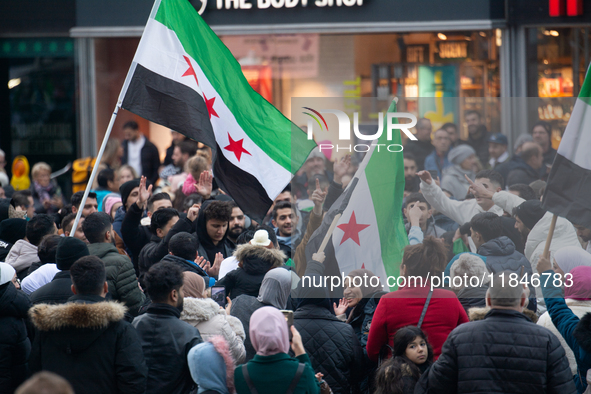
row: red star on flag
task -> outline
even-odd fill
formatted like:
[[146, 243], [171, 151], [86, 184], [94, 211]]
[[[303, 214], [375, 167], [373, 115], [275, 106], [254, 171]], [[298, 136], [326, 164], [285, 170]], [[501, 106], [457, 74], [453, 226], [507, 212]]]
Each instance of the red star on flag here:
[[250, 155], [252, 154], [243, 148], [243, 139], [236, 141], [233, 140], [229, 133], [228, 132], [229, 144], [229, 145], [223, 148], [229, 151], [234, 153], [238, 161], [240, 161], [242, 153], [244, 153]]
[[353, 212], [350, 219], [349, 223], [342, 224], [337, 226], [337, 227], [345, 232], [340, 243], [343, 244], [346, 240], [351, 239], [360, 246], [359, 236], [359, 232], [370, 226], [365, 224], [358, 224], [356, 221], [355, 213]]
[[212, 116], [212, 115], [219, 118], [218, 114], [217, 113], [213, 107], [213, 105], [215, 101], [215, 97], [209, 99], [208, 100], [204, 93], [203, 96], [205, 100], [206, 105], [209, 115], [210, 120]]
[[199, 86], [199, 83], [197, 78], [196, 73], [188, 57], [183, 55], [183, 56], [187, 63], [189, 67], [182, 76], [182, 77], [189, 76], [194, 76], [195, 79], [198, 86]]

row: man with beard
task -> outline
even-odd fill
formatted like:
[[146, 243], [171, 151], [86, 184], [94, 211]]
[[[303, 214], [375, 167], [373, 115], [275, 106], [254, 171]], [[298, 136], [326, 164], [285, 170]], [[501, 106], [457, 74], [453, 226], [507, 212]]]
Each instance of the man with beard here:
[[167, 393], [171, 394], [191, 392], [196, 386], [191, 377], [187, 361], [188, 352], [196, 345], [203, 342], [198, 329], [179, 319], [183, 308], [183, 274], [181, 270], [175, 263], [161, 262], [152, 266], [145, 276], [146, 290], [152, 301], [145, 314], [135, 318], [132, 324], [136, 329], [140, 339], [148, 368], [148, 380], [146, 394], [154, 394]]
[[229, 223], [228, 228], [227, 236], [228, 244], [232, 252], [236, 249], [236, 245], [238, 237], [245, 231], [245, 224], [246, 218], [243, 212], [237, 205], [234, 201], [231, 201], [230, 204], [232, 208], [232, 212]]
[[298, 217], [295, 213], [295, 207], [289, 202], [282, 201], [275, 205], [272, 223], [275, 228], [275, 230], [279, 244], [280, 250], [284, 252], [289, 259], [291, 257], [292, 245], [295, 249], [295, 242]]
[[465, 113], [465, 120], [468, 127], [469, 136], [467, 142], [476, 152], [481, 163], [486, 164], [489, 158], [488, 143], [491, 135], [487, 130], [485, 125], [483, 124], [483, 120], [480, 114], [477, 111], [471, 110]]
[[420, 179], [417, 175], [417, 168], [416, 159], [414, 155], [410, 153], [404, 152], [404, 168], [405, 184], [405, 188], [404, 192], [405, 196], [419, 191]]

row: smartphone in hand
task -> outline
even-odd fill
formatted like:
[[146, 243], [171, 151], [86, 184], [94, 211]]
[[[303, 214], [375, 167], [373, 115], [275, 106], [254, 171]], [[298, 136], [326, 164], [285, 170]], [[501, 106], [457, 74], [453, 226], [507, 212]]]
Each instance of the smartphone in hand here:
[[226, 294], [225, 287], [223, 286], [213, 286], [211, 289], [211, 298], [222, 307], [225, 308], [226, 304]]
[[293, 324], [293, 311], [289, 310], [280, 310], [280, 311], [284, 316], [285, 317], [288, 328], [289, 339], [290, 341], [292, 340], [292, 336], [291, 327]]

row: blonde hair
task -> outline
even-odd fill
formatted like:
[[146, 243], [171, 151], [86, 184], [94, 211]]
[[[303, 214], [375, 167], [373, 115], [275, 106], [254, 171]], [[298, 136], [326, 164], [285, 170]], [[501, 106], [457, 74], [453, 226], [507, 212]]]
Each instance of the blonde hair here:
[[35, 179], [40, 171], [46, 171], [50, 173], [51, 175], [51, 168], [47, 163], [43, 162], [38, 162], [32, 167], [31, 174], [33, 178], [34, 179]]
[[189, 172], [194, 179], [198, 180], [201, 173], [207, 170], [209, 166], [208, 160], [201, 155], [197, 154], [191, 157], [187, 162], [187, 167]]
[[138, 174], [137, 173], [133, 167], [127, 164], [123, 165], [117, 170], [117, 177], [115, 178], [119, 179], [121, 171], [128, 169], [132, 174], [133, 176], [133, 179], [137, 179], [138, 178]]

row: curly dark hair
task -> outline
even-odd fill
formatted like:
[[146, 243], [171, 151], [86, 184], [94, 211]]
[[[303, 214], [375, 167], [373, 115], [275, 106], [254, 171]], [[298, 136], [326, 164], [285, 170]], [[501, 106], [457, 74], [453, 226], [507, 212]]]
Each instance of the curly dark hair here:
[[205, 218], [206, 222], [212, 219], [219, 220], [225, 222], [229, 222], [232, 214], [232, 206], [229, 202], [219, 201], [214, 201], [207, 205], [204, 211]]
[[43, 237], [39, 245], [37, 254], [39, 258], [41, 263], [53, 263], [57, 260], [55, 260], [57, 248], [59, 241], [63, 238], [59, 235], [55, 234], [51, 234]]

